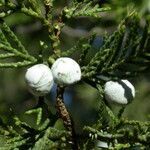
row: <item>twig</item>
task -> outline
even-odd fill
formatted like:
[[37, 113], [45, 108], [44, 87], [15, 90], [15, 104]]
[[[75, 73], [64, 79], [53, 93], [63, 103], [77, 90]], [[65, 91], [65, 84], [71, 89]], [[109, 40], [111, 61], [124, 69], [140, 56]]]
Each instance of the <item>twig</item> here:
[[84, 130], [89, 132], [90, 133], [94, 135], [96, 134], [98, 140], [110, 142], [110, 143], [114, 141], [115, 140], [117, 140], [119, 144], [120, 143], [128, 143], [130, 144], [135, 143], [139, 143], [145, 145], [149, 145], [150, 143], [148, 139], [149, 139], [149, 135], [147, 134], [143, 135], [145, 134], [135, 136], [135, 134], [129, 133], [128, 128], [127, 130], [125, 129], [123, 130], [127, 132], [125, 133], [115, 133], [117, 134], [107, 133], [101, 132], [93, 128], [87, 126], [83, 128], [85, 129]]
[[63, 101], [63, 99], [64, 87], [59, 87], [58, 85], [57, 89], [57, 93], [56, 104], [56, 108], [60, 117], [63, 121], [64, 127], [69, 131], [71, 136], [70, 137], [69, 142], [72, 146], [72, 150], [78, 150], [78, 144], [77, 146], [76, 136], [74, 128], [73, 122], [69, 113]]
[[118, 115], [119, 120], [121, 118], [123, 113], [124, 113], [126, 107], [125, 106], [121, 106], [123, 107], [119, 110], [117, 117]]

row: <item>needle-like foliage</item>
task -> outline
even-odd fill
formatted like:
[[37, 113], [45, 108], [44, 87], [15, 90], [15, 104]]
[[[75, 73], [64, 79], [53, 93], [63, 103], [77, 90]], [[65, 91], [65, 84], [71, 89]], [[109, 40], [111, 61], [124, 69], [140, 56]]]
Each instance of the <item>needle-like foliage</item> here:
[[[75, 53], [79, 54], [78, 64], [80, 64], [82, 72], [82, 81], [83, 81], [97, 89], [100, 95], [99, 101], [98, 120], [91, 126], [85, 126], [82, 135], [76, 135], [72, 121], [63, 101], [64, 88], [58, 87], [57, 100], [57, 109], [61, 115], [53, 114], [48, 110], [49, 117], [43, 118], [43, 113], [47, 109], [41, 103], [35, 108], [28, 111], [24, 114], [29, 116], [34, 114], [38, 115], [34, 126], [21, 120], [16, 116], [14, 116], [14, 123], [10, 126], [0, 120], [0, 146], [1, 144], [0, 150], [12, 150], [21, 149], [35, 150], [80, 149], [85, 149], [85, 150], [98, 148], [100, 146], [95, 142], [103, 141], [108, 145], [109, 149], [126, 149], [138, 147], [145, 149], [150, 149], [150, 123], [124, 119], [122, 116], [125, 106], [121, 110], [116, 117], [105, 101], [104, 94], [104, 83], [109, 80], [125, 79], [139, 75], [149, 71], [150, 69], [150, 29], [148, 16], [145, 20], [135, 11], [128, 14], [120, 23], [115, 31], [102, 37], [102, 43], [98, 50], [89, 61], [88, 56], [88, 52], [93, 50], [93, 42], [97, 35], [95, 33], [86, 37], [80, 38], [76, 44], [67, 50], [61, 50], [61, 40], [60, 35], [64, 26], [74, 19], [82, 17], [86, 18], [88, 17], [98, 19], [102, 18], [104, 14], [111, 11], [110, 7], [106, 6], [101, 7], [97, 1], [93, 1], [85, 0], [81, 1], [73, 0], [67, 3], [66, 5], [56, 17], [54, 14], [56, 0], [14, 0], [0, 0], [0, 68], [17, 68], [29, 66], [36, 64], [42, 60], [51, 66], [54, 61], [59, 57], [71, 57]], [[11, 27], [7, 24], [6, 18], [15, 13], [21, 13], [34, 19], [40, 22], [48, 34], [48, 39], [50, 43], [50, 46], [41, 40], [40, 43], [42, 50], [50, 51], [51, 55], [45, 59], [42, 53], [38, 57], [30, 55], [30, 50], [26, 49]], [[63, 119], [64, 126], [67, 129], [59, 129], [56, 125], [59, 118]]]

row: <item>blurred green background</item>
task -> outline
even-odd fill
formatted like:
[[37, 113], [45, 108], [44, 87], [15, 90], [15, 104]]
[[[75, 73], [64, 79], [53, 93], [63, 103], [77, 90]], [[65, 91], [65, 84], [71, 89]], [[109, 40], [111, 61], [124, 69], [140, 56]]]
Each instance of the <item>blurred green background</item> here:
[[[128, 13], [136, 10], [141, 14], [141, 19], [150, 18], [150, 0], [109, 0], [97, 0], [97, 3], [101, 6], [109, 5], [112, 9], [110, 12], [101, 13], [102, 17], [101, 19], [96, 19], [83, 17], [70, 20], [64, 27], [61, 34], [61, 49], [64, 50], [71, 48], [75, 44], [79, 38], [84, 37], [89, 37], [93, 32], [97, 33], [97, 36], [93, 42], [93, 49], [91, 49], [88, 55], [89, 59], [96, 53], [101, 45], [102, 41], [102, 37], [106, 32], [110, 34], [116, 30], [119, 23], [126, 15]], [[0, 69], [0, 115], [4, 121], [11, 124], [12, 122], [12, 116], [15, 114], [19, 115], [21, 119], [26, 119], [23, 114], [27, 110], [31, 108], [35, 107], [37, 102], [35, 97], [28, 92], [24, 79], [25, 72], [27, 68], [15, 69]], [[66, 105], [72, 114], [75, 121], [75, 125], [79, 128], [84, 125], [91, 124], [96, 120], [97, 116], [97, 103], [100, 96], [98, 92], [92, 87], [84, 83], [79, 83], [72, 87], [68, 87], [64, 96]], [[37, 56], [40, 51], [40, 41], [43, 41], [49, 45], [50, 45], [47, 32], [42, 26], [40, 22], [29, 17], [19, 13], [14, 13], [16, 14], [11, 15], [5, 19], [7, 23], [16, 34], [28, 50], [31, 55]], [[133, 102], [129, 105], [125, 111], [124, 116], [130, 119], [143, 120], [141, 121], [149, 120], [150, 116], [150, 73], [147, 73], [130, 80], [135, 87], [136, 91], [136, 96]], [[55, 114], [55, 95], [56, 97], [55, 86], [52, 91], [46, 98], [46, 102], [51, 109]], [[61, 12], [62, 7], [69, 4], [69, 0], [60, 0], [56, 2], [55, 14], [56, 16]], [[77, 60], [78, 54], [71, 56]], [[119, 110], [115, 106], [114, 111]]]

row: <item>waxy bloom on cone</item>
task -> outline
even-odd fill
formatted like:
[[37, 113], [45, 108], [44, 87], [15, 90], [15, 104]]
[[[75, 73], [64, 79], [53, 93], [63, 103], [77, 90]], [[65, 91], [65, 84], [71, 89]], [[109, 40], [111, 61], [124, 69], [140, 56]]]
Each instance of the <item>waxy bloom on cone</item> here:
[[131, 102], [135, 96], [135, 89], [133, 85], [127, 80], [121, 80], [119, 81], [110, 81], [106, 82], [104, 89], [105, 98], [108, 102], [113, 103], [121, 104], [123, 105], [127, 104]]
[[43, 96], [50, 92], [51, 89], [53, 85], [53, 78], [52, 73], [50, 69], [47, 65], [42, 64], [38, 64], [33, 66], [28, 69], [27, 70], [26, 74], [25, 75], [25, 79], [27, 83], [29, 90], [32, 94], [39, 96]]
[[64, 57], [60, 58], [58, 58], [54, 63], [51, 68], [54, 79], [55, 82], [61, 85], [68, 85], [73, 84], [79, 81], [80, 79], [81, 81], [81, 71], [80, 67], [77, 62], [70, 58]]

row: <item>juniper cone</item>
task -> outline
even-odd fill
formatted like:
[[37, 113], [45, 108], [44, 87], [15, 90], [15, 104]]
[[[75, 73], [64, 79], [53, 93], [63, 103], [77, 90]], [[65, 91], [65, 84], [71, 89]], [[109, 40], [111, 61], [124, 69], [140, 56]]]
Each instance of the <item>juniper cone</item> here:
[[81, 80], [81, 71], [80, 67], [75, 60], [72, 59], [67, 57], [61, 57], [63, 58], [58, 58], [54, 63], [51, 68], [54, 79], [55, 82], [61, 85], [69, 85], [77, 82]]
[[[150, 109], [149, 79], [150, 67], [150, 0], [133, 1], [129, 0], [124, 1], [112, 0], [114, 1], [102, 0], [70, 0], [66, 1], [52, 0], [0, 0], [0, 150], [86, 150], [108, 149], [115, 150], [129, 149], [132, 150], [138, 149], [145, 150], [150, 150], [150, 123], [149, 119]], [[119, 104], [122, 107], [115, 107], [109, 103]], [[29, 92], [26, 87], [28, 85]]]
[[35, 95], [39, 96], [43, 96], [49, 93], [53, 85], [53, 78], [52, 73], [50, 69], [47, 65], [42, 64], [38, 64], [36, 65], [35, 65], [27, 69], [27, 71], [25, 75], [25, 79], [27, 83], [29, 90], [29, 91]]
[[131, 102], [135, 96], [135, 90], [133, 85], [127, 80], [122, 80], [118, 81], [110, 81], [106, 82], [104, 89], [105, 97], [105, 98], [108, 102], [113, 103], [125, 105]]

